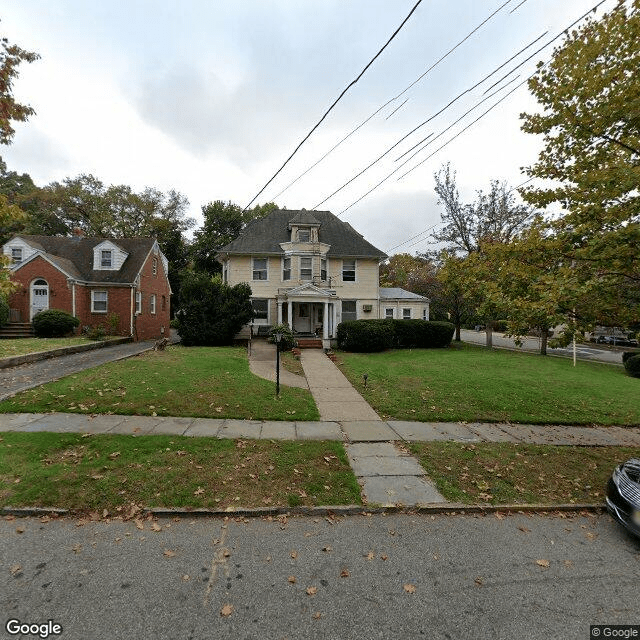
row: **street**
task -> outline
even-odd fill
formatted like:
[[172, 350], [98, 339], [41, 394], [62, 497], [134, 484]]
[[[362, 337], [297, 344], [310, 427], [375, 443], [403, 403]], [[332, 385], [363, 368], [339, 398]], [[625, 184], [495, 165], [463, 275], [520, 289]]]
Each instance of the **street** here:
[[10, 638], [5, 626], [10, 618], [27, 624], [59, 623], [63, 640], [243, 638], [341, 638], [588, 639], [590, 624], [640, 624], [637, 589], [640, 566], [640, 541], [628, 536], [608, 515], [558, 515], [360, 515], [343, 518], [306, 517], [241, 520], [202, 518], [131, 522], [80, 522], [68, 519], [43, 522], [36, 518], [0, 520], [0, 609], [3, 613], [1, 638]]
[[[622, 364], [622, 350], [618, 351], [602, 348], [594, 343], [578, 344], [576, 348], [577, 360], [588, 360], [609, 363]], [[516, 347], [513, 339], [498, 333], [494, 332], [493, 337], [493, 346], [495, 347], [526, 351], [539, 352], [540, 348], [540, 339], [535, 337], [522, 337], [522, 347]], [[461, 338], [463, 342], [486, 345], [486, 331], [461, 330]], [[573, 358], [573, 348], [571, 345], [565, 348], [547, 348], [548, 355], [560, 356]]]

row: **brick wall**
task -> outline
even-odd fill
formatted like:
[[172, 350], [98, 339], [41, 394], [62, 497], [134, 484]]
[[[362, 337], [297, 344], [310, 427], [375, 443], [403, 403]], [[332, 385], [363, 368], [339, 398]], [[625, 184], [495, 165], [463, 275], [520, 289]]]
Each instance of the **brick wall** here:
[[[170, 308], [170, 286], [166, 276], [160, 255], [150, 253], [141, 271], [139, 291], [142, 293], [141, 312], [135, 319], [134, 335], [139, 340], [156, 339], [169, 336]], [[155, 314], [151, 313], [151, 297], [153, 293], [156, 297], [156, 305]], [[157, 261], [154, 275], [154, 257]]]

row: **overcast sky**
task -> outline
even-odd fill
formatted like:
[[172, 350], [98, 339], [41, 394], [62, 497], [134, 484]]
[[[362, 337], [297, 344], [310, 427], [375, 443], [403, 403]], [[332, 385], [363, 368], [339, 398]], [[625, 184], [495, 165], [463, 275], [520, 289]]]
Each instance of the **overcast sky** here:
[[[0, 150], [10, 169], [29, 173], [38, 185], [90, 172], [106, 183], [177, 190], [189, 197], [191, 215], [201, 222], [200, 206], [215, 199], [228, 200], [245, 206], [267, 182], [338, 95], [355, 78], [406, 17], [416, 0], [113, 0], [106, 2], [79, 0], [9, 0], [0, 12], [0, 30], [11, 42], [42, 55], [39, 61], [21, 67], [14, 94], [38, 112], [26, 124], [19, 124], [13, 145]], [[280, 207], [311, 209], [417, 126], [547, 31], [543, 37], [505, 67], [416, 132], [364, 174], [319, 207], [338, 214], [398, 167], [397, 157], [430, 133], [434, 138], [482, 99], [487, 88], [596, 4], [596, 0], [510, 0], [495, 16], [406, 93], [386, 107], [321, 163], [281, 195], [281, 191], [357, 125], [409, 85], [507, 0], [423, 0], [403, 29], [257, 201], [275, 201]], [[432, 153], [534, 71], [536, 62], [548, 60], [553, 49], [550, 45], [493, 90], [520, 74], [519, 78], [470, 113], [372, 193], [341, 215], [376, 246], [386, 251], [440, 221], [432, 174], [448, 161], [457, 171], [461, 195], [469, 201], [494, 178], [515, 186], [526, 180], [520, 168], [534, 162], [542, 140], [520, 132], [519, 113], [537, 108], [524, 85], [473, 126], [399, 182], [396, 178]], [[428, 248], [425, 240], [392, 250], [416, 252]], [[598, 9], [598, 16], [616, 4], [609, 0]]]

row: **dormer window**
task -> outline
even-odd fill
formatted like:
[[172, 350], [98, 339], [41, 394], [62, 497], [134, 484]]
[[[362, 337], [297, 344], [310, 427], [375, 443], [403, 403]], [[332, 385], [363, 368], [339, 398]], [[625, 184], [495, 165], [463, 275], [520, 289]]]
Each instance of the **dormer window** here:
[[111, 269], [113, 261], [113, 254], [111, 250], [101, 250], [101, 267], [104, 269]]
[[22, 259], [23, 251], [21, 247], [12, 247], [11, 250], [11, 255], [13, 264], [16, 264], [22, 262]]
[[93, 270], [110, 270], [115, 271], [120, 270], [129, 255], [123, 249], [113, 242], [109, 240], [105, 240], [93, 247]]
[[310, 229], [298, 229], [298, 241], [301, 242], [310, 242], [311, 234]]

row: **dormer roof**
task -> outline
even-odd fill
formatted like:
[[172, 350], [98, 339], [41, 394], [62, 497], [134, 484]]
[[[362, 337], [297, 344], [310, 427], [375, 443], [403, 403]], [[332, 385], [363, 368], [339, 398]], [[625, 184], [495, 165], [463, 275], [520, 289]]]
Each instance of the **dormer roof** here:
[[296, 213], [296, 214], [289, 222], [289, 229], [293, 226], [315, 226], [320, 227], [321, 223], [312, 213], [308, 211], [303, 209]]

